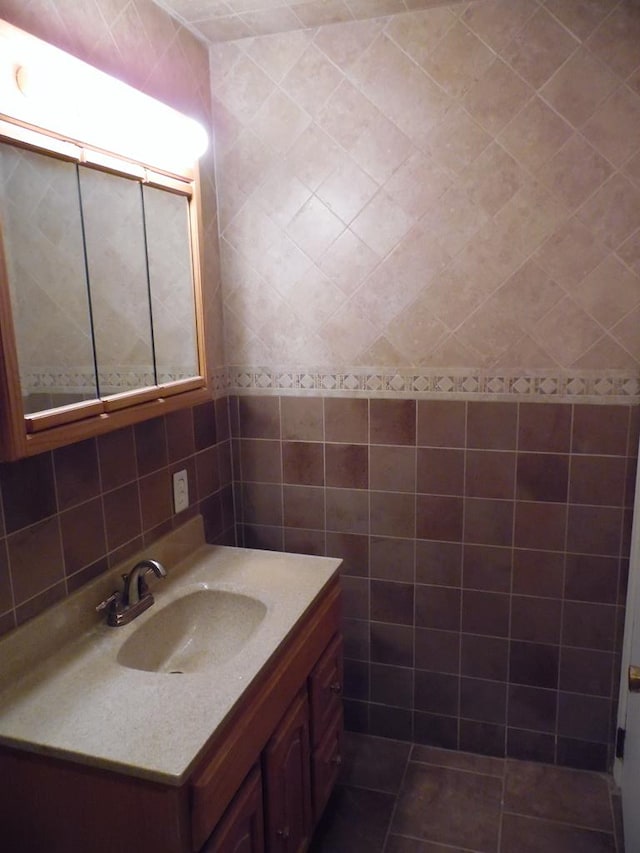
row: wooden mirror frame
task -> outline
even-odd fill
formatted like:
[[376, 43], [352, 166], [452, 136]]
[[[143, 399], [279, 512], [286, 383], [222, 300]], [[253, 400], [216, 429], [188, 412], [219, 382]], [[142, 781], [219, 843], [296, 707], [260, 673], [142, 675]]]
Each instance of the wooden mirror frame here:
[[0, 461], [12, 461], [70, 444], [212, 399], [206, 365], [203, 300], [201, 274], [201, 205], [197, 165], [187, 174], [179, 175], [160, 171], [140, 162], [130, 160], [25, 124], [6, 116], [0, 116], [0, 140], [51, 156], [137, 179], [145, 184], [181, 194], [189, 198], [189, 227], [191, 244], [197, 350], [199, 374], [191, 378], [134, 390], [25, 415], [22, 399], [15, 331], [2, 233], [0, 228], [0, 371]]

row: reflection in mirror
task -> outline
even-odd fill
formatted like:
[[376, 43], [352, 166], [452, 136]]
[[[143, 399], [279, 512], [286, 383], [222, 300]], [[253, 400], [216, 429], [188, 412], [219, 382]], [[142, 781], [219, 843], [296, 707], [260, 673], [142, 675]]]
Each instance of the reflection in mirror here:
[[98, 377], [99, 395], [103, 396], [155, 385], [154, 363], [141, 189], [138, 182], [120, 176], [81, 166], [79, 170], [82, 208]]
[[93, 347], [91, 337], [76, 165], [50, 156], [45, 156], [0, 142], [0, 210], [10, 295], [16, 336], [24, 411], [28, 413], [89, 399], [96, 399], [97, 393]]
[[196, 376], [199, 372], [196, 331], [196, 318], [190, 242], [188, 199], [182, 195], [145, 185], [143, 189], [144, 209], [157, 376], [160, 384]]

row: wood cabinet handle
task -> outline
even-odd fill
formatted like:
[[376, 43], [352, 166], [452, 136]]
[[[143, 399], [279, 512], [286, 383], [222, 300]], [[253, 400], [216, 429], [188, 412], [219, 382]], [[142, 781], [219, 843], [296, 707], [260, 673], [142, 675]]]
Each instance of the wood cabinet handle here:
[[282, 829], [278, 829], [275, 834], [280, 838], [285, 841], [289, 838], [290, 832], [290, 831], [289, 827], [286, 827]]
[[337, 695], [339, 695], [342, 691], [342, 686], [340, 682], [333, 682], [330, 686], [330, 691]]

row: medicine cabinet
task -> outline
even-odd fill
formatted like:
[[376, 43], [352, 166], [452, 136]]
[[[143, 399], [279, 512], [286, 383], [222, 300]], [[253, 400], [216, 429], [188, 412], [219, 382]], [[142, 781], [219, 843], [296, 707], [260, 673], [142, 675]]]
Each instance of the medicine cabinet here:
[[0, 353], [0, 459], [12, 461], [209, 399], [206, 370], [200, 267], [197, 165], [177, 173], [100, 148], [3, 113], [0, 105]]

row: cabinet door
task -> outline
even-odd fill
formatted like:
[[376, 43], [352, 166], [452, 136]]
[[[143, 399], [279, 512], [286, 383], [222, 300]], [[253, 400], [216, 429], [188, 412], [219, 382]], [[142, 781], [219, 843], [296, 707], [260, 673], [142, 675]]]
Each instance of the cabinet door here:
[[262, 790], [262, 779], [259, 767], [254, 767], [233, 800], [215, 831], [203, 847], [201, 853], [264, 853], [264, 828]]
[[338, 634], [329, 644], [311, 673], [310, 681], [312, 744], [317, 747], [325, 736], [328, 728], [337, 715], [342, 712], [343, 658], [342, 653], [343, 647], [342, 638]]
[[310, 778], [309, 715], [307, 695], [305, 690], [295, 699], [267, 746], [263, 754], [263, 765], [266, 793], [266, 848], [269, 853], [303, 853], [307, 848], [312, 830]]
[[343, 719], [341, 711], [336, 716], [326, 731], [323, 739], [313, 752], [312, 761], [313, 801], [314, 822], [317, 823], [320, 819], [339, 775], [342, 762]]

